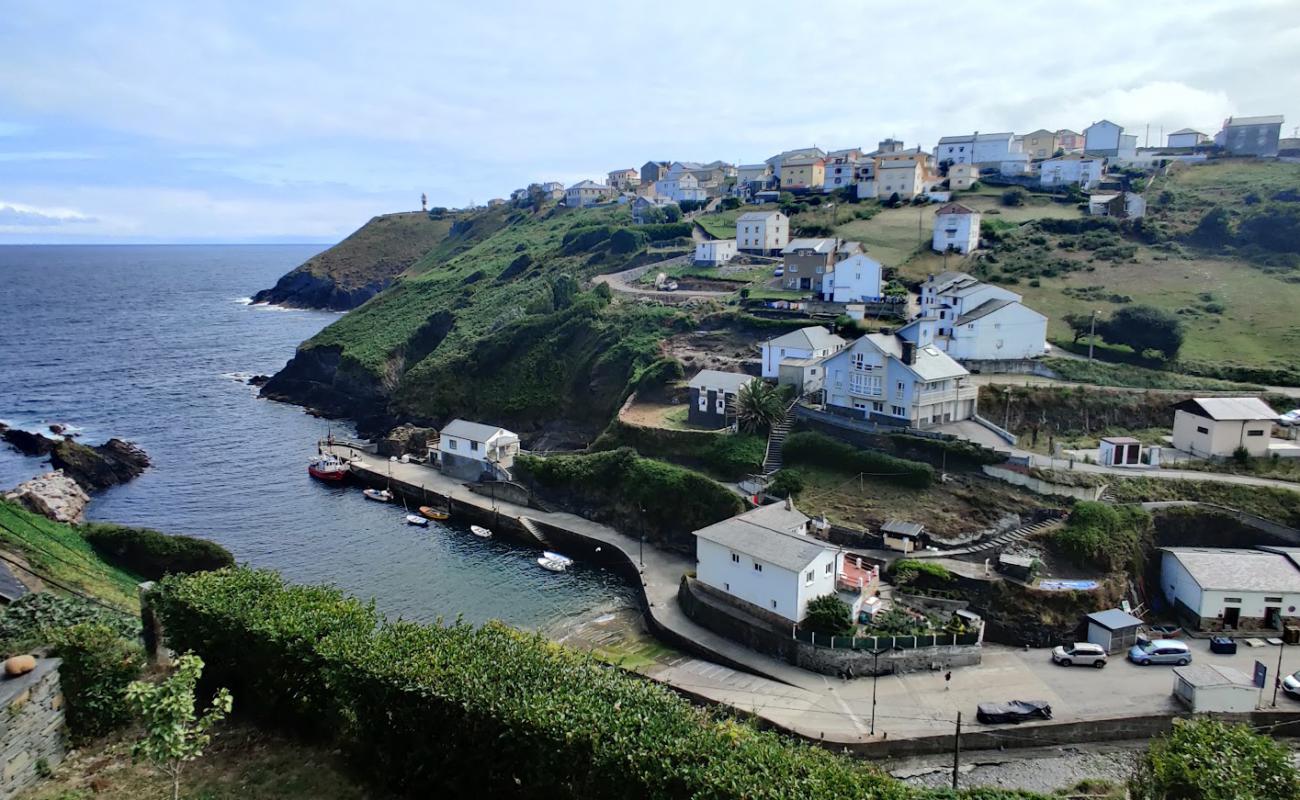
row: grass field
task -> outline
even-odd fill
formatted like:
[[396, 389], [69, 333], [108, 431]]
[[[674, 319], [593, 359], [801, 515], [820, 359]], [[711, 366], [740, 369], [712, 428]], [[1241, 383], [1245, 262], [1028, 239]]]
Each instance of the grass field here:
[[[75, 528], [51, 521], [8, 502], [0, 501], [0, 548], [21, 555], [35, 571], [84, 594], [89, 594], [124, 610], [133, 611], [138, 608], [137, 588], [140, 578], [106, 563], [95, 552]], [[49, 590], [62, 593], [59, 588], [51, 586]], [[21, 574], [21, 570], [14, 566], [14, 571]]]

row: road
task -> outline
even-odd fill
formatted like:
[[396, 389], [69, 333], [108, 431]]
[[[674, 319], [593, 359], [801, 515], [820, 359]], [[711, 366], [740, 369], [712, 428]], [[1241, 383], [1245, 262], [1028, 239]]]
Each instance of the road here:
[[719, 299], [733, 295], [733, 291], [690, 290], [684, 289], [668, 292], [643, 287], [637, 284], [638, 280], [651, 270], [660, 270], [687, 263], [685, 255], [639, 267], [619, 272], [596, 276], [592, 282], [606, 284], [616, 293], [645, 297], [670, 303], [679, 303], [694, 299]]

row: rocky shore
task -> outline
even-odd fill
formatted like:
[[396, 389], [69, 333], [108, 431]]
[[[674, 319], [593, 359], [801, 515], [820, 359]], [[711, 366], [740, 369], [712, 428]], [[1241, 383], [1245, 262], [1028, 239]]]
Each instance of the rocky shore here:
[[87, 491], [98, 491], [126, 482], [140, 475], [150, 464], [149, 456], [135, 444], [114, 437], [103, 444], [93, 446], [82, 444], [65, 435], [53, 437], [0, 425], [0, 438], [25, 455], [46, 458], [55, 469]]
[[75, 481], [58, 469], [26, 481], [3, 495], [4, 499], [21, 505], [30, 511], [61, 523], [76, 524], [83, 520], [84, 510], [90, 499], [86, 491]]

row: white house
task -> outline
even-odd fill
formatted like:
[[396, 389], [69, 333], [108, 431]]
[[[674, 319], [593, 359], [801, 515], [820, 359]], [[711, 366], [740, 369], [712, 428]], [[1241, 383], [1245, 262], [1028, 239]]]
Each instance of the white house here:
[[857, 169], [863, 158], [862, 151], [857, 147], [829, 152], [825, 158], [824, 171], [824, 191], [829, 192], [838, 189], [847, 188], [855, 186]]
[[715, 430], [730, 426], [735, 420], [735, 403], [741, 390], [750, 383], [758, 379], [748, 374], [705, 369], [695, 375], [688, 384], [690, 393], [690, 405], [688, 409], [688, 422]]
[[737, 255], [737, 243], [735, 239], [727, 239], [725, 240], [711, 240], [697, 243], [694, 256], [694, 263], [713, 266], [727, 263]]
[[457, 419], [449, 423], [441, 430], [435, 452], [430, 453], [431, 458], [436, 458], [440, 471], [467, 480], [478, 480], [485, 472], [498, 479], [509, 479], [509, 472], [520, 449], [520, 441], [518, 435], [503, 428]]
[[1104, 119], [1084, 128], [1084, 150], [1087, 155], [1108, 156], [1118, 155], [1123, 145], [1121, 138], [1123, 134], [1123, 127]]
[[1196, 147], [1205, 143], [1210, 139], [1208, 135], [1189, 128], [1184, 128], [1169, 134], [1167, 138], [1167, 146], [1171, 148], [1183, 148]]
[[1166, 599], [1184, 623], [1202, 630], [1244, 629], [1249, 630], [1279, 629], [1284, 621], [1296, 619], [1300, 601], [1300, 571], [1297, 567], [1300, 547], [1262, 547], [1255, 549], [1192, 547], [1163, 547], [1160, 577], [1161, 589]]
[[1121, 219], [1135, 219], [1145, 216], [1146, 202], [1139, 194], [1132, 192], [1122, 192], [1118, 193], [1090, 194], [1088, 204], [1088, 213], [1093, 216], [1110, 216]]
[[1046, 160], [1040, 163], [1040, 185], [1044, 187], [1053, 187], [1077, 184], [1086, 190], [1095, 186], [1101, 181], [1104, 170], [1104, 160], [1100, 158], [1092, 158], [1071, 154]]
[[788, 245], [790, 233], [789, 228], [789, 219], [778, 210], [746, 212], [738, 217], [736, 223], [736, 238], [739, 251], [768, 255], [777, 255]]
[[832, 265], [832, 271], [824, 277], [822, 285], [823, 299], [828, 302], [843, 303], [856, 303], [869, 300], [875, 300], [883, 296], [882, 264], [860, 252]]
[[589, 180], [583, 180], [569, 187], [565, 192], [565, 205], [571, 207], [586, 207], [603, 201], [613, 197], [616, 192], [613, 188], [604, 184]]
[[932, 240], [932, 249], [938, 252], [956, 251], [964, 255], [978, 248], [981, 220], [981, 214], [959, 203], [947, 203], [936, 211], [933, 227]]
[[787, 333], [763, 343], [761, 347], [762, 357], [762, 373], [763, 378], [776, 379], [780, 377], [782, 364], [788, 360], [822, 359], [844, 348], [847, 344], [846, 340], [819, 326], [810, 326]]
[[1203, 458], [1232, 456], [1238, 447], [1243, 447], [1251, 457], [1263, 457], [1268, 455], [1272, 426], [1280, 417], [1258, 397], [1215, 398], [1191, 398], [1175, 405], [1172, 443], [1175, 448]]
[[697, 556], [696, 579], [707, 586], [793, 623], [803, 621], [809, 601], [835, 592], [842, 554], [841, 549], [807, 535], [810, 519], [787, 502], [764, 506], [695, 531]]
[[968, 419], [975, 415], [978, 387], [968, 384], [969, 372], [934, 345], [919, 346], [895, 334], [867, 334], [824, 360], [826, 404], [841, 413], [920, 428]]
[[920, 347], [936, 346], [952, 358], [961, 361], [1018, 360], [1040, 357], [1047, 352], [1046, 334], [1047, 317], [1023, 305], [1021, 296], [1000, 286], [981, 282], [966, 273], [946, 272], [929, 278], [922, 284], [919, 301], [921, 309], [919, 317], [898, 330], [898, 335]]
[[968, 135], [948, 136], [940, 139], [934, 153], [935, 160], [940, 163], [947, 162], [951, 164], [999, 164], [1007, 159], [1008, 154], [1019, 151], [1020, 145], [1012, 132], [984, 134], [976, 132]]
[[707, 200], [708, 194], [706, 190], [701, 187], [699, 180], [693, 172], [687, 171], [682, 171], [675, 174], [671, 173], [655, 182], [655, 191], [659, 196], [667, 198], [675, 202]]

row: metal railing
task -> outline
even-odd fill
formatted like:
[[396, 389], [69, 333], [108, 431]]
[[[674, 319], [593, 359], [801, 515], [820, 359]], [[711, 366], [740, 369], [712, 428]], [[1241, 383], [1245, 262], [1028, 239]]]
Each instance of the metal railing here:
[[904, 650], [945, 646], [966, 646], [978, 644], [980, 640], [979, 632], [955, 633], [943, 632], [925, 635], [850, 637], [819, 635], [814, 632], [796, 630], [793, 637], [799, 641], [818, 647], [834, 649], [874, 651], [885, 649]]

